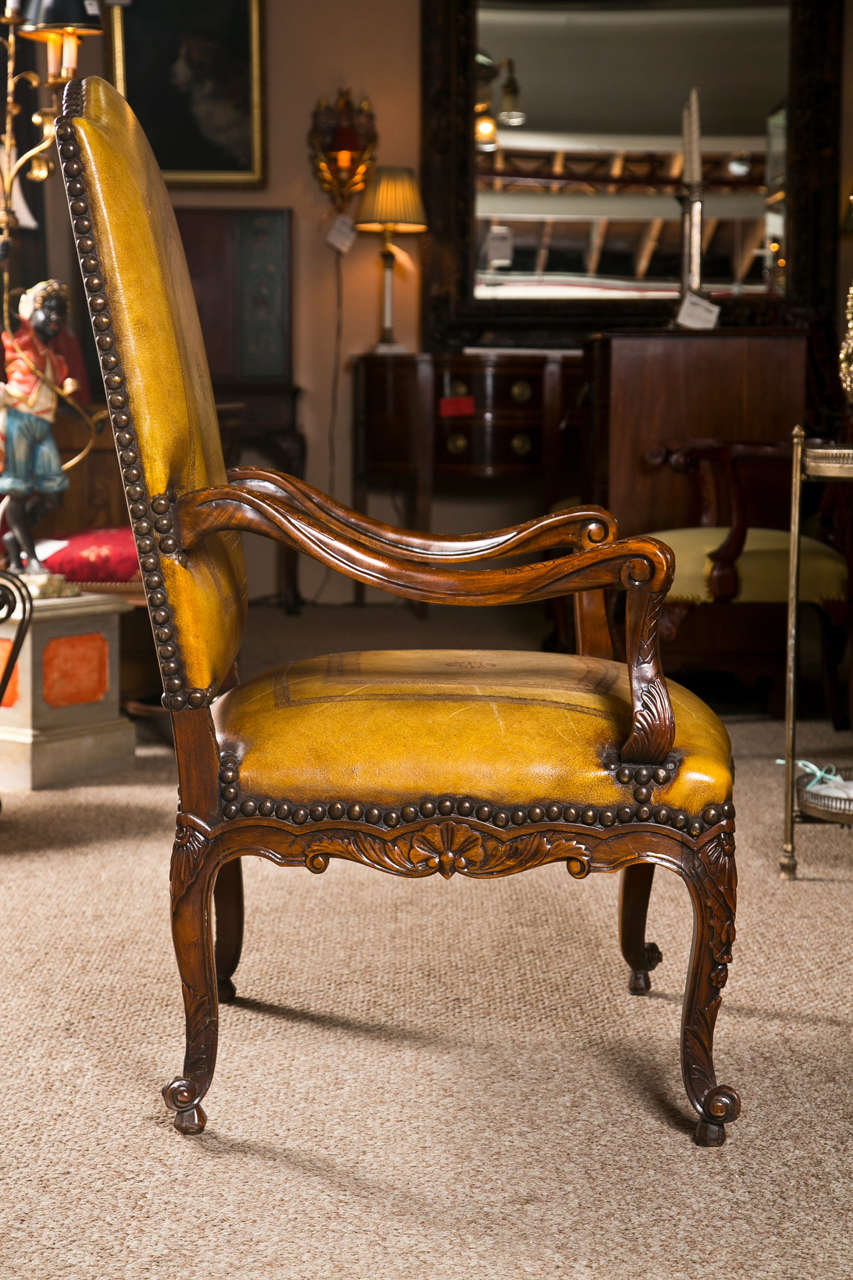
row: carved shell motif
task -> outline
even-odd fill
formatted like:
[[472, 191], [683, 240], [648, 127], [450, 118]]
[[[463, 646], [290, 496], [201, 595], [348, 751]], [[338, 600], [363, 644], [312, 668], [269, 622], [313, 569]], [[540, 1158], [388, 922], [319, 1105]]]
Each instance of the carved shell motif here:
[[389, 840], [363, 832], [345, 833], [338, 836], [325, 832], [313, 839], [305, 862], [312, 871], [324, 871], [332, 855], [397, 874], [423, 876], [437, 873], [448, 879], [455, 873], [476, 877], [498, 876], [565, 859], [572, 875], [581, 877], [589, 871], [590, 851], [579, 842], [546, 832], [503, 841], [472, 827], [447, 822], [425, 826], [421, 830]]

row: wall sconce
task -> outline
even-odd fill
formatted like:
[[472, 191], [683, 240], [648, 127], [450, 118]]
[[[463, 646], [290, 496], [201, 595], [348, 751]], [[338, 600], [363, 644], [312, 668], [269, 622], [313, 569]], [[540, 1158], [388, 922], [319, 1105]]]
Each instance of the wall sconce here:
[[507, 75], [501, 89], [501, 104], [498, 116], [498, 122], [506, 127], [520, 127], [526, 123], [526, 115], [520, 107], [520, 94], [518, 82], [515, 73], [513, 59], [508, 59], [501, 65], [506, 67]]
[[[478, 150], [493, 151], [497, 149], [497, 124], [514, 128], [526, 124], [526, 115], [520, 105], [520, 92], [513, 59], [508, 59], [498, 62], [482, 50], [475, 52], [475, 143]], [[501, 87], [500, 106], [496, 119], [493, 114], [492, 85], [503, 70], [507, 74]]]
[[351, 197], [364, 188], [368, 169], [372, 160], [377, 139], [374, 114], [370, 103], [366, 98], [356, 107], [351, 98], [349, 90], [339, 90], [334, 106], [325, 99], [318, 100], [312, 115], [311, 128], [308, 137], [313, 170], [321, 187], [330, 197], [334, 206], [339, 212], [343, 210]]
[[406, 349], [396, 342], [393, 335], [393, 268], [396, 254], [391, 239], [395, 233], [421, 233], [427, 230], [426, 218], [419, 190], [412, 169], [399, 167], [377, 167], [368, 180], [358, 208], [356, 224], [358, 230], [382, 233], [383, 296], [382, 328], [379, 342], [373, 349], [378, 352], [401, 352]]

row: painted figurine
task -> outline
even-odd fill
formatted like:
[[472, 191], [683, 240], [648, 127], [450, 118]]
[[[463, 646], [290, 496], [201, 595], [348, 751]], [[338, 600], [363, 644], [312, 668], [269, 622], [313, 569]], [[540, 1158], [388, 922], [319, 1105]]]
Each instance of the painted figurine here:
[[5, 436], [0, 483], [0, 499], [8, 530], [3, 539], [9, 567], [13, 572], [48, 573], [36, 556], [31, 525], [57, 505], [61, 494], [68, 486], [52, 431], [57, 403], [57, 386], [67, 393], [75, 391], [77, 383], [69, 378], [67, 361], [51, 345], [63, 328], [67, 316], [68, 288], [54, 279], [39, 282], [22, 295], [18, 310], [21, 322], [14, 335], [2, 332], [6, 366], [6, 383], [0, 385], [0, 402], [5, 408]]

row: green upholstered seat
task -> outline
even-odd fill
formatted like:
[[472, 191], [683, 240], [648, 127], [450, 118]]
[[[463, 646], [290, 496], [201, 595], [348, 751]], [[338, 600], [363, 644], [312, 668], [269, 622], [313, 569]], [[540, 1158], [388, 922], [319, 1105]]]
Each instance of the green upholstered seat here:
[[[737, 562], [739, 589], [733, 600], [743, 603], [778, 603], [787, 600], [789, 536], [783, 529], [749, 528], [744, 548]], [[722, 527], [699, 526], [654, 532], [653, 536], [668, 544], [676, 554], [676, 569], [674, 581], [668, 597], [670, 602], [712, 603], [714, 599], [709, 582], [712, 565], [710, 554], [724, 542], [729, 530]], [[843, 556], [829, 545], [808, 537], [802, 537], [801, 543], [800, 602], [818, 604], [847, 600], [847, 565]]]

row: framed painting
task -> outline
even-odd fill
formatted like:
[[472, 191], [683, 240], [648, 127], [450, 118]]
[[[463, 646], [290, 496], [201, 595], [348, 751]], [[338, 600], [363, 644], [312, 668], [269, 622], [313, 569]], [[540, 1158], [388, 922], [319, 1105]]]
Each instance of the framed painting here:
[[262, 76], [261, 59], [261, 0], [144, 0], [110, 6], [114, 82], [141, 121], [168, 185], [190, 187], [213, 186], [247, 187], [260, 185], [264, 180]]

